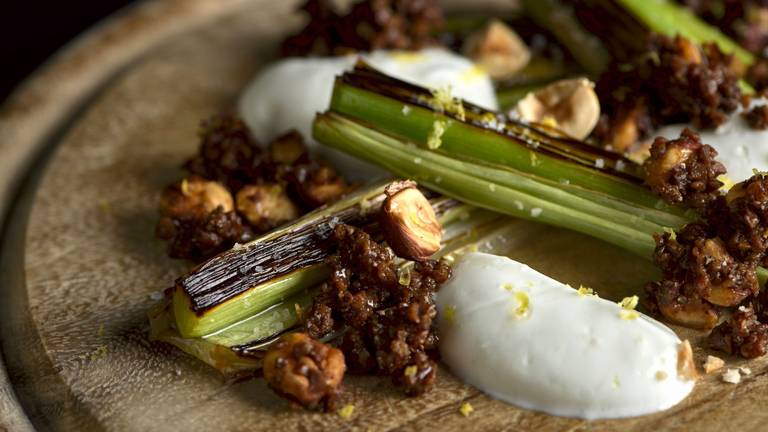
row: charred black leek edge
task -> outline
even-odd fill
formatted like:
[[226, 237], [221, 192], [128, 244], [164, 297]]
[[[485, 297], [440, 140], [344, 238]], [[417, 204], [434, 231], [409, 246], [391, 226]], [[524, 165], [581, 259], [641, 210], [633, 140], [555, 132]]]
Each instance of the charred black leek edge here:
[[[182, 337], [201, 337], [215, 332], [260, 312], [294, 294], [318, 283], [327, 278], [328, 272], [324, 262], [328, 255], [331, 246], [329, 238], [335, 225], [343, 223], [361, 226], [370, 223], [384, 199], [383, 191], [386, 183], [374, 186], [330, 206], [313, 212], [283, 228], [278, 229], [244, 245], [238, 245], [231, 250], [213, 258], [177, 280], [172, 296], [172, 305], [175, 318], [175, 325]], [[451, 199], [437, 199], [432, 203], [442, 223], [447, 223], [459, 213], [469, 211], [469, 207]]]
[[[166, 298], [149, 311], [152, 339], [169, 343], [215, 368], [226, 375], [238, 375], [260, 368], [264, 352], [280, 335], [297, 327], [300, 320], [300, 313], [309, 306], [317, 291], [317, 286], [292, 295], [241, 321], [202, 337], [183, 337], [177, 329], [173, 318], [171, 298]], [[518, 222], [495, 213], [473, 209], [464, 206], [455, 208], [451, 215], [444, 213], [445, 224], [442, 249], [434, 256], [455, 259], [459, 254], [472, 250], [479, 250], [504, 253], [509, 245], [506, 241], [497, 241]], [[402, 262], [401, 267], [403, 274], [408, 270], [410, 262]]]
[[495, 114], [473, 105], [455, 100], [446, 102], [444, 97], [386, 76], [360, 63], [355, 70], [337, 78], [329, 112], [318, 116], [314, 125], [314, 137], [320, 142], [382, 166], [398, 175], [415, 179], [428, 188], [470, 204], [506, 214], [559, 226], [597, 237], [648, 258], [654, 247], [652, 235], [670, 228], [677, 229], [696, 216], [680, 208], [666, 204], [644, 187], [636, 164], [619, 155], [516, 122], [504, 121]]

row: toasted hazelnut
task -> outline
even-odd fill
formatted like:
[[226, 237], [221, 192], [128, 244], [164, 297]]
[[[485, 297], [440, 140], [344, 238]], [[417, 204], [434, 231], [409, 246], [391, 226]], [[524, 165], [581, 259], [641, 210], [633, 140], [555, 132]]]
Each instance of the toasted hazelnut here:
[[502, 79], [513, 75], [526, 66], [530, 60], [531, 56], [529, 49], [517, 34], [505, 24], [498, 20], [492, 20], [486, 28], [469, 36], [466, 40], [462, 48], [463, 53], [474, 61], [493, 78]]
[[684, 304], [659, 304], [659, 310], [664, 317], [671, 322], [691, 328], [702, 329], [711, 329], [717, 324], [719, 317], [716, 310], [709, 304], [700, 300], [694, 300], [690, 299]]
[[440, 244], [442, 237], [442, 228], [429, 201], [418, 189], [415, 182], [409, 181], [403, 181], [390, 184], [386, 190], [387, 197], [382, 206], [380, 221], [385, 240], [398, 256], [415, 261], [424, 261], [440, 249]]
[[244, 187], [237, 193], [236, 198], [237, 210], [255, 227], [260, 230], [265, 231], [297, 218], [300, 213], [298, 208], [287, 195], [284, 188], [278, 184], [260, 184], [258, 185], [248, 185]]
[[344, 355], [340, 350], [313, 339], [304, 333], [291, 333], [281, 337], [268, 351], [264, 357], [263, 366], [264, 377], [268, 384], [276, 393], [308, 407], [316, 407], [323, 403], [327, 404], [335, 398], [346, 370]]
[[541, 122], [547, 119], [554, 119], [559, 129], [572, 137], [580, 140], [586, 138], [596, 126], [600, 116], [600, 104], [594, 89], [594, 83], [585, 78], [577, 78], [557, 81], [537, 91], [529, 93], [517, 104], [515, 110], [520, 118], [529, 122]]
[[693, 380], [697, 379], [699, 375], [693, 359], [692, 349], [689, 340], [685, 340], [678, 345], [677, 368], [678, 377], [684, 380]]
[[233, 211], [234, 205], [232, 195], [223, 185], [217, 182], [205, 180], [195, 177], [190, 179], [185, 179], [166, 188], [163, 192], [160, 202], [160, 213], [165, 216], [179, 216], [194, 213], [205, 215], [220, 207], [223, 212]]
[[307, 151], [300, 133], [294, 130], [292, 130], [274, 139], [270, 145], [269, 150], [272, 161], [276, 163], [290, 165], [297, 161]]

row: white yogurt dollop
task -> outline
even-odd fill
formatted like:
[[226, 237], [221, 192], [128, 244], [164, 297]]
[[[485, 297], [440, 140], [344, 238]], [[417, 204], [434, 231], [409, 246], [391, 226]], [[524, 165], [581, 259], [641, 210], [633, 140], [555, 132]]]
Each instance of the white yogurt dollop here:
[[[727, 169], [727, 176], [734, 182], [739, 182], [753, 176], [752, 170], [757, 169], [761, 171], [768, 169], [768, 130], [753, 130], [740, 115], [744, 110], [740, 107], [731, 116], [728, 121], [713, 131], [697, 131], [700, 135], [703, 143], [710, 145], [718, 151], [717, 159], [724, 164]], [[686, 125], [670, 125], [661, 128], [653, 134], [654, 137], [659, 136], [669, 139], [677, 139]], [[765, 99], [752, 100], [750, 108], [768, 103]]]
[[494, 397], [521, 407], [558, 415], [592, 419], [636, 416], [667, 409], [685, 398], [694, 387], [694, 381], [678, 377], [677, 366], [679, 339], [671, 330], [654, 320], [609, 301], [582, 293], [508, 258], [481, 253], [470, 253], [454, 269], [454, 277], [439, 290], [437, 301], [439, 315], [440, 349], [443, 360], [457, 376]]
[[[328, 159], [349, 177], [371, 176], [370, 165], [328, 148], [318, 148], [311, 138], [312, 122], [316, 113], [325, 111], [330, 103], [335, 77], [352, 68], [358, 56], [306, 58], [291, 58], [278, 61], [259, 72], [240, 97], [239, 112], [258, 140], [267, 142], [291, 129], [297, 129], [315, 150]], [[443, 49], [434, 48], [415, 52], [389, 51], [377, 51], [361, 56], [371, 66], [389, 75], [420, 86], [436, 89], [450, 87], [453, 95], [488, 109], [497, 110], [497, 103], [492, 82], [489, 76], [468, 59]]]

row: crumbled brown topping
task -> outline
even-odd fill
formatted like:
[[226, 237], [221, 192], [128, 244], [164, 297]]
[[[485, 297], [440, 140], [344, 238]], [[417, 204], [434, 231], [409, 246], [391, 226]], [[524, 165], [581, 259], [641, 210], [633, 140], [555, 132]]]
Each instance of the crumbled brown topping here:
[[646, 184], [658, 195], [668, 202], [673, 203], [684, 203], [688, 206], [702, 211], [721, 194], [719, 190], [724, 184], [717, 178], [726, 172], [725, 167], [715, 159], [717, 152], [714, 148], [701, 142], [699, 135], [686, 128], [678, 139], [668, 140], [662, 137], [656, 138], [650, 150], [650, 156], [646, 161], [644, 166], [646, 173]]
[[305, 315], [305, 327], [311, 336], [320, 337], [336, 329], [346, 328], [340, 347], [344, 351], [349, 369], [359, 373], [378, 373], [387, 375], [409, 395], [421, 394], [432, 386], [438, 368], [434, 360], [437, 338], [433, 325], [437, 313], [432, 294], [450, 277], [450, 267], [444, 262], [428, 261], [415, 264], [407, 284], [401, 284], [392, 250], [378, 243], [362, 230], [346, 225], [337, 225], [333, 233], [333, 240], [338, 246], [338, 252], [330, 258], [331, 277], [321, 288], [321, 292]]
[[280, 338], [278, 342], [271, 346], [264, 358], [263, 365], [264, 377], [270, 387], [277, 393], [306, 407], [315, 408], [334, 409], [337, 399], [340, 386], [346, 370], [344, 356], [340, 350], [315, 340], [303, 333], [290, 333]]
[[250, 241], [253, 237], [253, 233], [248, 225], [244, 224], [238, 214], [233, 211], [224, 212], [220, 207], [209, 213], [190, 213], [177, 216], [162, 216], [156, 228], [157, 237], [168, 241], [168, 255], [173, 258], [180, 258], [200, 261], [229, 249], [236, 243], [244, 243]]
[[[237, 242], [242, 243], [249, 240], [256, 234], [265, 232], [299, 217], [303, 213], [336, 200], [352, 189], [327, 163], [310, 158], [300, 133], [290, 131], [272, 141], [266, 151], [259, 146], [242, 120], [233, 114], [220, 114], [204, 122], [201, 127], [199, 152], [185, 164], [192, 177], [165, 189], [160, 204], [161, 218], [157, 228], [158, 236], [169, 241], [169, 254], [173, 257], [200, 261], [228, 249]], [[216, 207], [221, 210], [214, 214]]]
[[311, 19], [301, 32], [284, 40], [281, 49], [283, 56], [328, 55], [338, 55], [358, 51], [370, 51], [378, 49], [418, 50], [424, 47], [437, 44], [432, 34], [443, 25], [442, 9], [436, 0], [367, 0], [354, 4], [346, 15], [341, 15], [335, 10], [333, 2], [328, 0], [308, 0], [301, 8]]
[[746, 358], [754, 358], [764, 356], [768, 349], [768, 325], [759, 321], [752, 307], [740, 307], [728, 320], [715, 327], [709, 336], [709, 343], [714, 348], [732, 354], [739, 354]]
[[748, 124], [752, 129], [761, 130], [765, 130], [768, 126], [768, 105], [760, 105], [742, 113], [742, 116]]
[[732, 57], [724, 54], [713, 44], [704, 44], [701, 48], [681, 36], [671, 38], [660, 35], [652, 35], [647, 52], [628, 63], [614, 62], [597, 82], [596, 90], [601, 102], [602, 115], [594, 134], [604, 143], [620, 151], [624, 151], [637, 140], [645, 137], [660, 125], [676, 123], [691, 123], [698, 128], [710, 128], [724, 123], [739, 104], [741, 96], [737, 76], [732, 69]]

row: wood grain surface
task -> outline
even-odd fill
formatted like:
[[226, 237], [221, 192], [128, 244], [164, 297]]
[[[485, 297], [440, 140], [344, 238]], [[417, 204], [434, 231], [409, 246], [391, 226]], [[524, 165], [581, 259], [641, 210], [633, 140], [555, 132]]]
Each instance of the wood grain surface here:
[[[152, 295], [169, 285], [188, 265], [165, 257], [163, 244], [153, 238], [158, 193], [163, 185], [181, 175], [178, 165], [196, 149], [196, 128], [201, 118], [232, 106], [239, 90], [259, 67], [270, 59], [281, 34], [300, 23], [291, 12], [292, 2], [252, 2], [239, 3], [160, 43], [148, 44], [140, 58], [102, 89], [62, 137], [38, 181], [30, 180], [16, 205], [2, 248], [3, 276], [0, 294], [2, 348], [13, 389], [35, 428], [46, 430], [184, 431], [309, 430], [723, 430], [764, 430], [768, 415], [762, 408], [768, 403], [768, 360], [749, 362], [753, 372], [738, 385], [723, 384], [716, 375], [703, 377], [690, 397], [671, 410], [654, 415], [623, 420], [586, 422], [527, 411], [490, 399], [454, 378], [446, 368], [441, 368], [436, 389], [421, 398], [405, 398], [381, 377], [348, 377], [345, 381], [345, 399], [356, 406], [352, 418], [296, 410], [269, 391], [262, 379], [228, 382], [212, 369], [169, 346], [147, 341], [146, 309], [153, 303]], [[608, 245], [580, 235], [532, 223], [520, 222], [515, 236], [506, 242], [507, 254], [567, 283], [591, 285], [605, 297], [618, 299], [641, 288], [643, 282], [655, 276], [651, 265]], [[681, 337], [692, 339], [699, 362], [708, 352], [699, 347], [702, 334], [676, 328]], [[476, 408], [470, 417], [462, 417], [457, 410], [466, 400]], [[0, 425], [10, 430], [27, 427], [23, 423]], [[734, 358], [726, 359], [732, 368], [744, 363]]]

